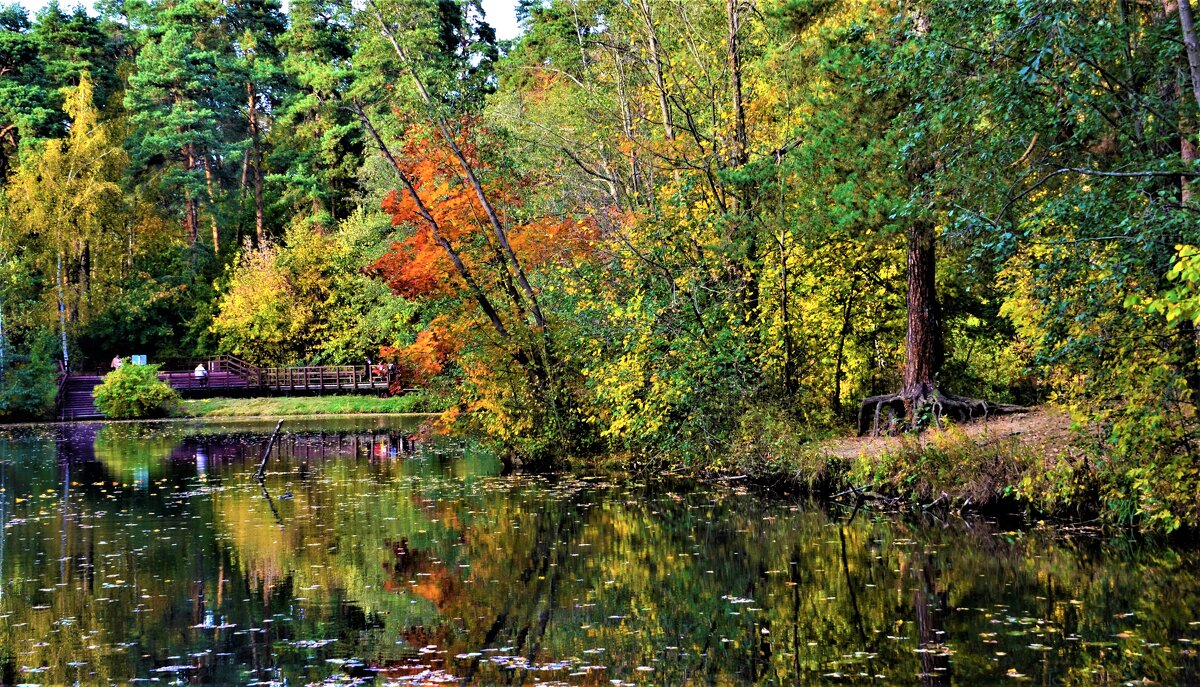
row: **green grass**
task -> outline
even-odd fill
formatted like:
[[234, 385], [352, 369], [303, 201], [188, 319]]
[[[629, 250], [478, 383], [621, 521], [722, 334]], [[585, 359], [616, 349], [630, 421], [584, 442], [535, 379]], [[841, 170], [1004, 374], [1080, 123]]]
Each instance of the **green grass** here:
[[283, 416], [315, 415], [374, 414], [434, 412], [442, 410], [436, 400], [418, 392], [395, 397], [384, 398], [356, 395], [298, 397], [214, 398], [183, 400], [179, 414], [185, 417]]

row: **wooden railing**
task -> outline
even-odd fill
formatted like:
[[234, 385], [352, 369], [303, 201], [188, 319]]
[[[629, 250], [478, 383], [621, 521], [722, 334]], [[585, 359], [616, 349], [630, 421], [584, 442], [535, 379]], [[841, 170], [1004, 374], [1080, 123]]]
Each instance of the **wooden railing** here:
[[334, 390], [370, 387], [386, 387], [388, 382], [386, 374], [379, 375], [365, 366], [322, 366], [267, 368], [259, 369], [251, 379], [252, 386], [279, 389]]
[[59, 372], [60, 376], [54, 401], [54, 413], [57, 418], [61, 420], [63, 413], [63, 404], [68, 381], [69, 379], [69, 373], [60, 361], [59, 366]]
[[[230, 355], [220, 355], [207, 358], [164, 361], [162, 377], [174, 387], [184, 390], [197, 390], [207, 388], [243, 388], [282, 391], [337, 391], [386, 390], [391, 382], [391, 374], [386, 367], [361, 365], [278, 367], [259, 367]], [[209, 373], [204, 379], [195, 377], [193, 371], [201, 363]]]

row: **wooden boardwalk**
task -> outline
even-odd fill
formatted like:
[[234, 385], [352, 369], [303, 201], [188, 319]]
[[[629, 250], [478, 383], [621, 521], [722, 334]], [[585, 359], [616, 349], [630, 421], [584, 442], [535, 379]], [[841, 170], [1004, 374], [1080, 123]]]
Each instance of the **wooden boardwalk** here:
[[[342, 393], [388, 393], [394, 379], [385, 366], [346, 366], [258, 367], [232, 356], [221, 355], [207, 358], [182, 361], [168, 361], [159, 377], [185, 397], [201, 397], [235, 395], [276, 395]], [[91, 391], [102, 379], [100, 372], [74, 373], [62, 377], [56, 404], [57, 416], [62, 420], [102, 418], [92, 401]], [[194, 370], [201, 363], [209, 371], [206, 377], [196, 378]]]
[[[363, 365], [349, 366], [258, 367], [232, 356], [223, 355], [189, 361], [190, 365], [173, 365], [174, 369], [165, 369], [159, 377], [176, 389], [194, 395], [201, 395], [206, 391], [243, 390], [275, 394], [279, 393], [372, 392], [387, 391], [391, 384], [391, 376], [385, 367]], [[194, 373], [196, 364], [204, 364], [209, 373], [206, 378], [197, 378]]]

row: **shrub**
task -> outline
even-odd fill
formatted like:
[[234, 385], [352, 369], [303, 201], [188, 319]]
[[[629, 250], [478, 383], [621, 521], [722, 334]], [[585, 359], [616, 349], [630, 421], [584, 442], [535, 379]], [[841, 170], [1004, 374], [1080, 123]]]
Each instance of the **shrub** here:
[[829, 469], [835, 466], [814, 444], [814, 425], [819, 426], [820, 420], [806, 422], [780, 406], [768, 403], [757, 403], [749, 406], [738, 419], [738, 423], [727, 457], [712, 459], [714, 467], [740, 472], [754, 476], [790, 475], [795, 482], [813, 488], [833, 477]]
[[0, 371], [0, 418], [7, 421], [18, 420], [41, 419], [51, 416], [59, 377], [55, 363], [55, 341], [52, 336], [40, 335], [33, 338], [32, 349], [28, 355], [6, 356], [4, 369]]
[[130, 419], [165, 416], [174, 411], [181, 401], [178, 395], [168, 384], [158, 379], [159, 369], [157, 365], [137, 365], [125, 364], [105, 376], [104, 381], [92, 391], [97, 409], [109, 419]]

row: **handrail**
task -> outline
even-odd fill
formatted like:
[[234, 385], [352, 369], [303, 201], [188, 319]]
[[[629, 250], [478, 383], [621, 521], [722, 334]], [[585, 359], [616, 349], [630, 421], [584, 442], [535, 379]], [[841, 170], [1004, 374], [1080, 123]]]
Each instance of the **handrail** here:
[[71, 374], [60, 364], [60, 378], [54, 401], [54, 413], [57, 418], [62, 419], [62, 406], [68, 381]]

